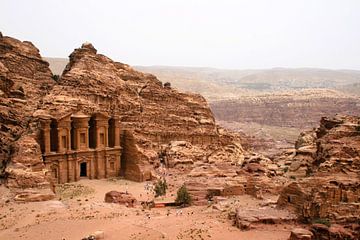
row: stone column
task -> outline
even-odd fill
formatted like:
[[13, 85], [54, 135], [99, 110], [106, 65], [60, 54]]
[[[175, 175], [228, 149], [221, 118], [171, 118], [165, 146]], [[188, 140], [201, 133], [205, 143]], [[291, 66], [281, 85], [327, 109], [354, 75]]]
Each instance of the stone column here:
[[104, 164], [105, 178], [108, 178], [108, 166], [109, 168], [108, 163], [109, 155], [107, 154], [105, 154]]
[[119, 117], [114, 117], [115, 123], [115, 134], [114, 139], [115, 137], [114, 146], [115, 147], [119, 147], [120, 145], [120, 124]]
[[67, 150], [70, 151], [71, 149], [71, 143], [72, 145], [71, 140], [71, 124], [69, 129], [68, 127], [67, 130], [67, 144], [68, 142]]
[[96, 128], [96, 134], [95, 132], [96, 138], [96, 146], [95, 147], [96, 149], [99, 148], [100, 144], [100, 133], [99, 129], [100, 129], [97, 125]]
[[105, 137], [104, 141], [105, 145], [104, 143], [105, 147], [109, 147], [109, 145], [108, 141], [109, 143], [108, 138], [108, 127], [109, 129], [108, 123], [105, 127]]
[[74, 165], [74, 174], [75, 172], [74, 177], [75, 181], [78, 181], [79, 179], [79, 170], [78, 166], [79, 164], [77, 160], [78, 160], [77, 157], [76, 157], [73, 162], [74, 163], [73, 167]]
[[43, 119], [42, 121], [41, 119], [41, 124], [43, 131], [44, 150], [44, 153], [47, 154], [51, 152], [50, 139], [50, 126], [51, 120], [49, 119]]
[[62, 144], [62, 130], [61, 128], [57, 128], [58, 136], [58, 144], [57, 148], [59, 153], [63, 153], [65, 150], [63, 145]]
[[85, 137], [86, 149], [89, 149], [89, 132], [88, 119], [86, 123], [87, 125], [86, 132], [85, 133]]

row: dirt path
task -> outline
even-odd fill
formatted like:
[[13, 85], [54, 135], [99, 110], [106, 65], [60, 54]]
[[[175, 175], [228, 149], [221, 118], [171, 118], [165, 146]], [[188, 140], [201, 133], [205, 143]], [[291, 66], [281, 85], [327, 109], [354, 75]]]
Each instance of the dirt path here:
[[[163, 208], [144, 210], [139, 206], [130, 209], [120, 205], [105, 203], [103, 199], [106, 192], [112, 190], [123, 191], [127, 190], [137, 198], [149, 198], [144, 192], [144, 183], [138, 183], [122, 180], [111, 181], [107, 180], [82, 180], [74, 184], [80, 185], [85, 189], [93, 189], [75, 197], [52, 201], [31, 203], [16, 203], [12, 202], [1, 205], [0, 220], [0, 240], [20, 239], [55, 240], [78, 240], [98, 230], [105, 231], [105, 240], [129, 239], [133, 240], [178, 239], [190, 240], [227, 239], [253, 239], [284, 240], [288, 238], [290, 234], [291, 225], [263, 225], [249, 231], [241, 231], [232, 225], [225, 214], [215, 209], [205, 206], [184, 208], [181, 217], [176, 214], [177, 208]], [[251, 205], [251, 198], [245, 195], [242, 199], [244, 206]], [[168, 209], [171, 215], [167, 216]]]

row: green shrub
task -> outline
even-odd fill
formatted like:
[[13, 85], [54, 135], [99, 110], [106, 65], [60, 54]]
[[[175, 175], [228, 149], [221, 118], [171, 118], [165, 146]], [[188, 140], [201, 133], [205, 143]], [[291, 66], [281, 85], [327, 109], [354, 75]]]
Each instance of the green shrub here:
[[360, 126], [359, 124], [356, 128], [356, 131], [360, 132]]
[[59, 75], [54, 75], [53, 73], [52, 78], [52, 79], [56, 81], [57, 83], [60, 77]]
[[185, 185], [184, 185], [180, 187], [177, 192], [177, 196], [176, 201], [175, 199], [176, 204], [181, 205], [189, 205], [191, 202], [191, 197]]
[[322, 218], [316, 218], [318, 219], [314, 219], [312, 222], [314, 225], [314, 223], [326, 225], [326, 226], [330, 227], [331, 223], [329, 220], [330, 219]]
[[155, 197], [166, 195], [166, 191], [168, 187], [167, 184], [167, 183], [165, 179], [160, 179], [155, 185], [154, 192], [155, 190]]

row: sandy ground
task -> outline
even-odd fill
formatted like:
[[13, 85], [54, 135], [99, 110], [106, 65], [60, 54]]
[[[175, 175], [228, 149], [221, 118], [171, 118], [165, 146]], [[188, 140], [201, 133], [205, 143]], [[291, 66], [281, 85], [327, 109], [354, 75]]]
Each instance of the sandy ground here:
[[[132, 208], [116, 204], [104, 203], [104, 194], [110, 190], [123, 191], [127, 190], [138, 199], [144, 199], [153, 197], [146, 194], [144, 190], [145, 183], [139, 183], [123, 180], [82, 180], [72, 185], [85, 186], [85, 191], [78, 196], [61, 196], [61, 200], [28, 203], [2, 202], [0, 206], [0, 240], [26, 239], [49, 240], [79, 240], [98, 230], [105, 231], [105, 240], [134, 239], [144, 240], [167, 239], [205, 239], [258, 239], [279, 240], [288, 239], [293, 225], [289, 224], [275, 225], [258, 225], [250, 231], [241, 231], [233, 226], [226, 213], [207, 206], [193, 206], [182, 209], [182, 215], [176, 215], [178, 209], [174, 207], [160, 208], [154, 208], [150, 210], [144, 210], [140, 205]], [[258, 201], [248, 196], [239, 196], [235, 198], [243, 207], [254, 207]], [[0, 192], [5, 197], [6, 189], [1, 186]], [[169, 210], [171, 215], [166, 216]]]

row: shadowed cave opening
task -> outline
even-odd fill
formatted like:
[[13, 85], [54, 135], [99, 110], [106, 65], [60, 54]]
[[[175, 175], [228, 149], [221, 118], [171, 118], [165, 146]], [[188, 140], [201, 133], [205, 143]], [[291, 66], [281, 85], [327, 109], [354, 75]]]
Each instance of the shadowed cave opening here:
[[52, 120], [50, 124], [50, 151], [55, 152], [59, 151], [58, 150], [58, 125], [56, 121], [57, 120]]
[[110, 118], [108, 122], [109, 125], [108, 130], [108, 146], [110, 147], [114, 147], [115, 145], [115, 120], [116, 119]]
[[91, 117], [88, 124], [89, 126], [89, 132], [88, 136], [89, 148], [94, 149], [97, 147], [96, 144], [96, 127], [95, 118], [93, 117]]
[[80, 177], [87, 177], [87, 164], [88, 163], [84, 162], [80, 164]]

